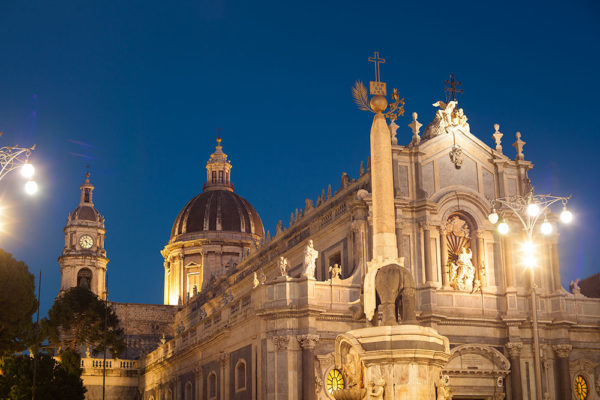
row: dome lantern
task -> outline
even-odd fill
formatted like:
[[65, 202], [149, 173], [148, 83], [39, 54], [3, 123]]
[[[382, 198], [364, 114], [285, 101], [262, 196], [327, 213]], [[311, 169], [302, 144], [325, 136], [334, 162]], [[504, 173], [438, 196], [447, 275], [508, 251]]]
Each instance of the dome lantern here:
[[204, 185], [204, 191], [213, 190], [226, 190], [233, 191], [233, 185], [230, 180], [230, 171], [232, 166], [226, 155], [222, 150], [221, 141], [222, 140], [219, 136], [217, 139], [217, 144], [215, 152], [211, 155], [206, 165], [207, 173], [207, 179]]

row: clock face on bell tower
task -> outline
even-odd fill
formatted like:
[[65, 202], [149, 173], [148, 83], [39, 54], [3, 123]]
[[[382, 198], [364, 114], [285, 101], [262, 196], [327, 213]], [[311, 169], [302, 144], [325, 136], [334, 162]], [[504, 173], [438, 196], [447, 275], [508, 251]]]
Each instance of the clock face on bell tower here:
[[79, 205], [69, 214], [64, 231], [65, 235], [65, 244], [62, 254], [58, 259], [61, 272], [61, 292], [76, 286], [83, 287], [93, 292], [101, 298], [105, 298], [106, 292], [105, 286], [106, 268], [108, 261], [104, 247], [105, 230], [103, 217], [94, 206], [92, 199], [94, 187], [90, 182], [88, 172], [85, 182], [80, 186], [81, 192]]

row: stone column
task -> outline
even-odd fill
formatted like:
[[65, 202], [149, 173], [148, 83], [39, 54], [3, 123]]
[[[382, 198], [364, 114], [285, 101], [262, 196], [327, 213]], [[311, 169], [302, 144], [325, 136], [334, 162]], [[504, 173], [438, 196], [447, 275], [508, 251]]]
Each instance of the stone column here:
[[442, 285], [444, 289], [449, 288], [449, 282], [448, 259], [448, 253], [447, 246], [446, 231], [444, 227], [440, 225], [439, 229], [440, 239], [440, 254], [442, 274]]
[[572, 349], [572, 346], [568, 344], [561, 344], [552, 346], [555, 352], [558, 357], [557, 364], [557, 369], [558, 375], [557, 377], [559, 390], [557, 400], [571, 400], [571, 390], [569, 366], [569, 354]]
[[504, 263], [506, 279], [506, 287], [515, 287], [514, 276], [514, 272], [512, 262], [512, 255], [511, 240], [507, 237], [501, 239], [502, 241], [504, 252]]
[[552, 253], [551, 251], [552, 265], [552, 269], [554, 284], [554, 291], [558, 291], [562, 289], [561, 277], [560, 272], [560, 265], [557, 242], [558, 240], [558, 235], [554, 235], [551, 245]]
[[476, 231], [477, 255], [477, 277], [480, 281], [482, 288], [487, 286], [487, 273], [485, 263], [485, 256], [484, 231], [481, 230]]
[[506, 345], [510, 355], [511, 369], [510, 375], [511, 377], [511, 392], [513, 400], [517, 400], [522, 399], [522, 385], [520, 363], [520, 354], [522, 347], [522, 343], [516, 342], [508, 342]]
[[[269, 393], [270, 387], [267, 394], [268, 398], [276, 399], [287, 399], [289, 394], [288, 381], [288, 369], [287, 356], [286, 354], [289, 342], [289, 336], [284, 335], [282, 336], [273, 336], [271, 339], [275, 347], [273, 371], [273, 376], [268, 377], [268, 380], [272, 379], [273, 384], [272, 387], [273, 392]], [[283, 373], [283, 377], [279, 375]]]
[[230, 398], [229, 393], [229, 366], [230, 354], [226, 352], [222, 353], [219, 359], [221, 368], [221, 399], [225, 400]]
[[203, 382], [202, 377], [203, 379], [203, 374], [202, 367], [197, 366], [194, 370], [195, 374], [195, 387], [194, 385], [195, 391], [195, 399], [202, 399]]
[[421, 226], [423, 230], [423, 237], [424, 265], [426, 278], [426, 282], [434, 282], [433, 275], [431, 255], [431, 243], [430, 226], [426, 223], [422, 223]]
[[398, 254], [396, 241], [393, 173], [391, 143], [389, 129], [384, 115], [378, 112], [374, 117], [370, 135], [371, 155], [371, 177], [373, 212], [373, 258], [396, 259]]
[[308, 334], [304, 335], [296, 336], [302, 348], [302, 392], [301, 399], [306, 400], [312, 400], [316, 399], [315, 386], [315, 368], [314, 364], [315, 359], [314, 350], [319, 339], [319, 336], [314, 334]]

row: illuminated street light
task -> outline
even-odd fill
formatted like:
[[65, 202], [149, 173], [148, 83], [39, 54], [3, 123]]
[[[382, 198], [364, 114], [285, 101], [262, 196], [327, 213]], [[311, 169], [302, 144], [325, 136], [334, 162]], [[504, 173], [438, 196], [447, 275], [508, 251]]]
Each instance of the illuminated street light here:
[[504, 221], [503, 221], [499, 224], [498, 225], [498, 232], [503, 235], [506, 235], [509, 231], [510, 229], [508, 224]]
[[569, 223], [572, 222], [573, 218], [573, 216], [571, 212], [566, 207], [566, 203], [563, 207], [563, 209], [560, 215], [560, 218], [561, 222], [565, 223]]
[[25, 192], [30, 195], [36, 194], [38, 190], [38, 186], [36, 182], [34, 181], [28, 181], [25, 185]]
[[[533, 239], [535, 226], [541, 216], [545, 216], [540, 228], [541, 234], [548, 235], [552, 233], [553, 227], [546, 217], [546, 213], [552, 205], [558, 202], [562, 202], [563, 208], [560, 214], [560, 222], [569, 223], [574, 219], [572, 213], [567, 209], [566, 205], [570, 197], [559, 197], [548, 195], [533, 195], [533, 187], [526, 196], [513, 196], [492, 200], [492, 210], [487, 219], [494, 225], [498, 220], [497, 208], [501, 211], [502, 215], [511, 214], [520, 221], [528, 239], [522, 245], [522, 265], [530, 271], [531, 291], [531, 298], [535, 369], [536, 393], [537, 400], [542, 400], [541, 365], [540, 361], [539, 336], [536, 301], [535, 269], [538, 265], [536, 254], [536, 246]], [[509, 227], [504, 219], [497, 226], [499, 234], [506, 235], [509, 231]]]
[[540, 231], [541, 229], [542, 234], [546, 235], [550, 235], [553, 231], [553, 227], [551, 223], [546, 220], [542, 223]]
[[21, 175], [26, 178], [29, 179], [30, 179], [33, 177], [35, 169], [34, 169], [33, 165], [28, 162], [21, 167]]

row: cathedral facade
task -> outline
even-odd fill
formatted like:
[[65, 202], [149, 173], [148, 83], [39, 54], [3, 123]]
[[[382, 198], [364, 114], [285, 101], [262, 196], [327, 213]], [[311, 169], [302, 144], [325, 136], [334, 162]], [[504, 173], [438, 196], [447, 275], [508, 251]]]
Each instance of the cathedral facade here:
[[[164, 248], [164, 305], [114, 303], [127, 337], [127, 354], [107, 362], [107, 398], [156, 400], [287, 399], [332, 399], [332, 391], [345, 383], [333, 353], [337, 335], [380, 322], [377, 313], [371, 322], [364, 315], [364, 280], [373, 256], [373, 171], [381, 165], [362, 164], [355, 178], [342, 172], [340, 181], [292, 215], [287, 228], [280, 221], [273, 236], [264, 230], [258, 211], [234, 190], [230, 162], [219, 141], [207, 164], [207, 178], [202, 192], [190, 200], [175, 219], [169, 241]], [[395, 217], [387, 221], [395, 233], [395, 250], [415, 279], [417, 322], [435, 329], [450, 340], [451, 356], [444, 370], [453, 399], [600, 399], [600, 299], [586, 297], [576, 290], [570, 293], [561, 286], [557, 234], [539, 238], [538, 267], [533, 283], [520, 261], [521, 234], [516, 230], [502, 237], [488, 219], [494, 199], [529, 194], [531, 187], [527, 174], [533, 165], [524, 158], [522, 137], [517, 133], [515, 160], [504, 154], [498, 125], [494, 131], [495, 148], [474, 135], [461, 108], [449, 128], [441, 108], [421, 136], [417, 113], [413, 114], [411, 142], [398, 144], [396, 122], [389, 123], [391, 191]], [[65, 248], [61, 257], [61, 290], [77, 285], [88, 287], [101, 297], [105, 296], [104, 279], [108, 261], [104, 247], [104, 219], [92, 204], [92, 186], [86, 177], [79, 206], [70, 214], [65, 231]], [[102, 360], [89, 353], [81, 360], [89, 399], [101, 398]], [[536, 316], [539, 327], [541, 394], [536, 386], [531, 285], [536, 286]], [[548, 215], [549, 222], [556, 223], [554, 215]]]

